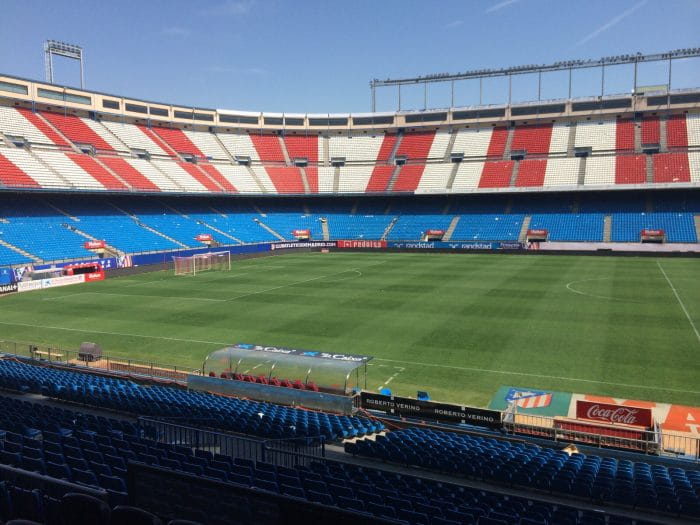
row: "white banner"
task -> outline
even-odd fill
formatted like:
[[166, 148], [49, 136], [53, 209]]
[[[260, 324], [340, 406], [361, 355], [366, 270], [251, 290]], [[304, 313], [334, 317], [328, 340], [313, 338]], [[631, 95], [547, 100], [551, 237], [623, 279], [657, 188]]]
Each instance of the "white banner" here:
[[47, 288], [76, 284], [85, 282], [85, 274], [80, 275], [64, 276], [33, 281], [24, 281], [17, 283], [17, 288], [19, 292], [23, 292]]

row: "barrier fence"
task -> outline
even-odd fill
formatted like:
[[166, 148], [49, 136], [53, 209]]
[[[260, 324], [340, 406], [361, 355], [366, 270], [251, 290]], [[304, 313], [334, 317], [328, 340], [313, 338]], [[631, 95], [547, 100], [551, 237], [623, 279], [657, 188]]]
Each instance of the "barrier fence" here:
[[153, 379], [164, 379], [186, 383], [188, 375], [203, 375], [201, 370], [178, 366], [131, 359], [118, 358], [103, 355], [98, 358], [87, 358], [78, 351], [53, 346], [4, 340], [0, 340], [0, 353], [11, 354], [31, 359], [40, 362], [62, 365], [66, 365], [98, 371], [102, 371], [131, 376], [138, 376]]
[[235, 458], [241, 458], [270, 463], [280, 466], [292, 467], [298, 465], [307, 465], [311, 462], [325, 457], [325, 443], [323, 437], [264, 440], [197, 428], [189, 425], [195, 424], [206, 427], [209, 420], [167, 420], [139, 417], [138, 426], [144, 437], [163, 443], [180, 446]]
[[641, 452], [647, 454], [673, 456], [700, 461], [700, 438], [673, 432], [657, 430], [643, 430], [633, 431], [639, 435], [635, 438], [607, 433], [599, 433], [585, 432], [559, 426], [556, 418], [525, 414], [507, 414], [503, 422], [503, 428], [507, 433], [525, 435], [544, 438], [555, 442], [578, 443], [601, 448], [613, 448]]

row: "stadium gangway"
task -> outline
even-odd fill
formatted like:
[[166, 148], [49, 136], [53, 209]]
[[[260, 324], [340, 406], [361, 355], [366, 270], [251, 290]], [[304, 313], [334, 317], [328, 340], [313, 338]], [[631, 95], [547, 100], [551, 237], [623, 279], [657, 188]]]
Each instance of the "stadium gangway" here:
[[306, 465], [312, 461], [325, 458], [325, 442], [322, 435], [315, 438], [261, 439], [234, 434], [201, 429], [190, 425], [207, 426], [209, 420], [201, 419], [183, 421], [175, 418], [161, 419], [146, 417], [139, 417], [137, 423], [141, 436], [161, 443], [174, 445], [234, 458], [240, 458], [270, 463], [280, 466]]
[[84, 494], [95, 497], [103, 501], [108, 502], [108, 494], [105, 489], [74, 483], [64, 479], [59, 479], [36, 472], [32, 472], [8, 465], [0, 464], [0, 481], [6, 481], [21, 486], [29, 486], [40, 490], [44, 493], [48, 492], [53, 494], [66, 493], [77, 493]]

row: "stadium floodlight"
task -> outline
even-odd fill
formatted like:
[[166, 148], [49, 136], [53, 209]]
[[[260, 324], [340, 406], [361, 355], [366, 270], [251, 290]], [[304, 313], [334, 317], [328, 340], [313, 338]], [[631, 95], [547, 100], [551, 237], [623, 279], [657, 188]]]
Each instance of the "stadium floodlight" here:
[[45, 66], [46, 81], [53, 84], [54, 80], [53, 56], [56, 55], [71, 59], [78, 60], [80, 65], [80, 88], [84, 89], [84, 77], [83, 50], [81, 46], [53, 40], [47, 40], [44, 44]]
[[189, 256], [173, 256], [175, 275], [190, 275], [195, 276], [203, 271], [220, 270], [230, 270], [231, 266], [230, 251], [223, 251], [221, 252], [211, 252]]

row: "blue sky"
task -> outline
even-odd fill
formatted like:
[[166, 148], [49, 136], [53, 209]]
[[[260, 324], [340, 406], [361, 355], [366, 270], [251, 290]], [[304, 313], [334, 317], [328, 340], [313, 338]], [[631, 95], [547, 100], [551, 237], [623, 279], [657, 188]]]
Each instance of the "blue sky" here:
[[[400, 0], [189, 0], [62, 0], [3, 0], [0, 21], [0, 72], [17, 76], [44, 79], [42, 43], [48, 38], [83, 45], [86, 59], [86, 88], [149, 100], [202, 107], [278, 112], [362, 112], [370, 110], [369, 79], [460, 71], [640, 52], [651, 53], [700, 45], [700, 0], [438, 0], [428, 1]], [[700, 59], [673, 62], [673, 86], [679, 88], [700, 86]], [[631, 67], [616, 67], [606, 71], [606, 94], [628, 92], [632, 86]], [[574, 73], [574, 96], [600, 94], [600, 72], [589, 70]], [[543, 77], [542, 99], [566, 96], [566, 74], [553, 74]], [[664, 84], [668, 76], [666, 64], [648, 64], [640, 67], [639, 84]], [[479, 103], [478, 82], [459, 82], [455, 89], [455, 106]], [[514, 81], [514, 100], [537, 100], [537, 83], [534, 77], [521, 77]], [[506, 83], [491, 79], [484, 83], [483, 103], [502, 103], [507, 95]], [[68, 60], [57, 60], [56, 83], [78, 84], [78, 68]], [[428, 107], [443, 107], [449, 104], [449, 85], [429, 88]], [[423, 108], [423, 89], [403, 89], [403, 107]], [[396, 90], [378, 90], [377, 110], [396, 110]]]

